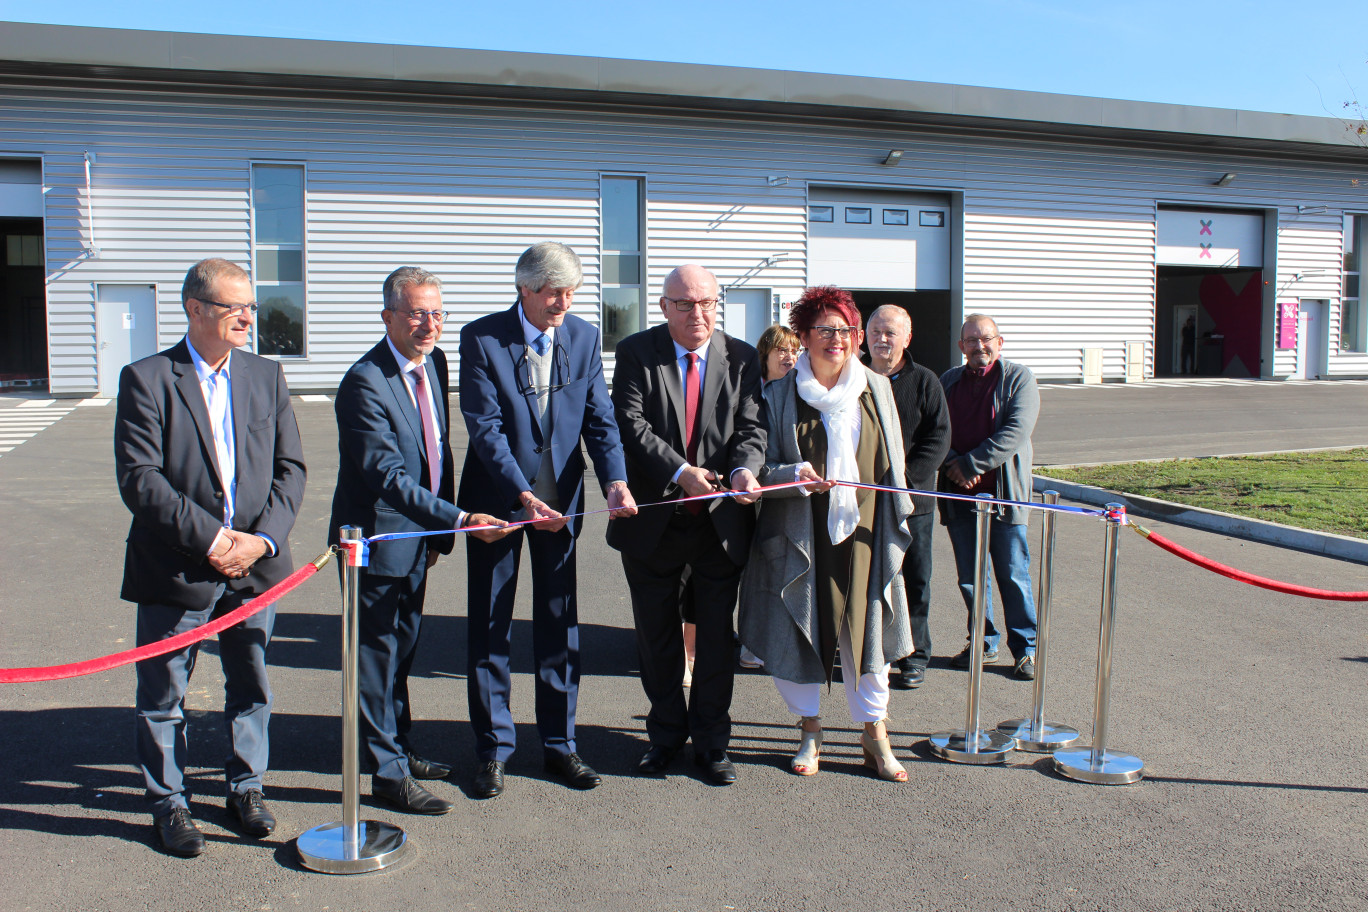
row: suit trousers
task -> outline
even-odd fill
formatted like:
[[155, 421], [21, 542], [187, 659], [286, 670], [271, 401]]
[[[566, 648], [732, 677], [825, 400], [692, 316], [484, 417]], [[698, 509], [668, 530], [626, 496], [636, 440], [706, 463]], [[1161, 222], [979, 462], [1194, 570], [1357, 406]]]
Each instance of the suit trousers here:
[[[650, 559], [621, 556], [631, 595], [643, 689], [651, 705], [645, 726], [652, 745], [678, 751], [690, 737], [696, 753], [727, 748], [730, 736], [730, 709], [734, 679], [733, 648], [733, 616], [742, 569], [726, 557], [707, 512], [694, 515], [677, 507]], [[687, 567], [690, 578], [696, 627], [696, 657], [689, 697], [686, 703], [683, 685], [685, 660], [680, 614], [681, 579]]]
[[[225, 761], [227, 788], [230, 795], [261, 788], [269, 757], [269, 725], [272, 697], [267, 676], [266, 655], [275, 616], [275, 605], [218, 634], [218, 646], [225, 679], [224, 723], [230, 740], [230, 752]], [[136, 663], [136, 749], [153, 815], [159, 817], [178, 807], [188, 807], [183, 783], [188, 741], [184, 701], [199, 649], [199, 643], [182, 650]], [[230, 590], [219, 584], [205, 607], [193, 610], [153, 603], [138, 603], [136, 640], [139, 647], [197, 628], [254, 598], [255, 593]]]
[[468, 701], [478, 760], [507, 762], [516, 748], [516, 733], [510, 706], [511, 684], [511, 631], [522, 545], [526, 537], [531, 560], [533, 653], [536, 666], [535, 715], [545, 754], [563, 756], [575, 752], [575, 722], [580, 671], [576, 595], [575, 539], [568, 528], [553, 532], [522, 528], [491, 544], [467, 535], [468, 583]]
[[362, 574], [359, 596], [360, 619], [358, 633], [359, 732], [361, 737], [363, 770], [380, 779], [397, 783], [410, 774], [407, 757], [411, 722], [408, 680], [418, 645], [427, 574], [425, 569], [414, 584], [412, 576], [400, 578]]
[[935, 528], [936, 513], [932, 511], [921, 515], [914, 515], [909, 518], [909, 526], [913, 537], [905, 556], [902, 571], [907, 595], [911, 632], [915, 648], [909, 657], [912, 664], [925, 668], [928, 664], [932, 649], [929, 625], [929, 611], [931, 595], [930, 585], [933, 563], [933, 535]]

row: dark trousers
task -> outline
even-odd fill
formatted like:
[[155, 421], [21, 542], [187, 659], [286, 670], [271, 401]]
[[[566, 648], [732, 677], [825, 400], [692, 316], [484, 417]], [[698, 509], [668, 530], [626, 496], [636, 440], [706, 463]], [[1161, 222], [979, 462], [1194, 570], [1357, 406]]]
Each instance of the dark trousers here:
[[[224, 766], [229, 794], [261, 788], [269, 757], [268, 730], [272, 698], [267, 676], [266, 653], [276, 613], [273, 605], [217, 635], [220, 659], [225, 678], [224, 721], [231, 747]], [[178, 807], [188, 807], [183, 784], [188, 740], [184, 701], [199, 649], [199, 644], [162, 656], [136, 663], [136, 751], [154, 816], [161, 816]], [[136, 645], [144, 646], [199, 627], [213, 618], [231, 612], [253, 597], [254, 593], [228, 590], [221, 584], [205, 607], [193, 610], [153, 603], [138, 603]]]
[[510, 661], [512, 620], [522, 545], [526, 537], [532, 564], [533, 653], [537, 669], [535, 689], [535, 715], [545, 754], [565, 755], [575, 751], [575, 721], [580, 671], [576, 597], [575, 539], [568, 529], [552, 532], [521, 529], [492, 544], [467, 536], [468, 578], [468, 702], [478, 760], [508, 761], [516, 746], [516, 732], [510, 706], [511, 682]]
[[931, 595], [930, 581], [932, 574], [933, 536], [936, 518], [935, 511], [913, 516], [908, 520], [913, 537], [905, 556], [902, 573], [907, 593], [910, 621], [910, 627], [915, 649], [908, 658], [910, 663], [925, 668], [932, 653], [932, 644], [929, 626], [929, 611]]
[[[642, 559], [623, 555], [622, 560], [631, 595], [643, 689], [651, 705], [645, 728], [652, 744], [678, 751], [692, 737], [695, 753], [727, 748], [730, 736], [730, 706], [733, 689], [733, 618], [741, 569], [726, 556], [706, 513], [695, 515], [676, 510], [651, 558]], [[686, 702], [683, 685], [685, 661], [680, 615], [681, 579], [687, 567], [691, 581], [694, 621], [697, 626], [696, 657], [690, 694]]]
[[425, 570], [414, 583], [412, 577], [397, 578], [362, 574], [358, 596], [360, 612], [358, 642], [359, 729], [363, 772], [371, 772], [376, 778], [397, 782], [409, 775], [407, 755], [410, 750], [409, 735], [411, 724], [408, 678], [418, 646], [426, 582]]

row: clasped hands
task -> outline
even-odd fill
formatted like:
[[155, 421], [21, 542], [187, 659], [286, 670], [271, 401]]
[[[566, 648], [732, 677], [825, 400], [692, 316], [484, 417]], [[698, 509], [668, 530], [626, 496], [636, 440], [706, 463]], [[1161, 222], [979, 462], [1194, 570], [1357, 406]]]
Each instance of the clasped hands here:
[[981, 480], [981, 475], [970, 476], [966, 475], [960, 465], [959, 460], [956, 459], [949, 462], [945, 465], [945, 472], [952, 482], [961, 487], [967, 489], [971, 488]]
[[240, 579], [246, 577], [257, 560], [268, 554], [269, 548], [262, 536], [223, 527], [208, 558], [210, 565], [218, 572], [231, 579]]

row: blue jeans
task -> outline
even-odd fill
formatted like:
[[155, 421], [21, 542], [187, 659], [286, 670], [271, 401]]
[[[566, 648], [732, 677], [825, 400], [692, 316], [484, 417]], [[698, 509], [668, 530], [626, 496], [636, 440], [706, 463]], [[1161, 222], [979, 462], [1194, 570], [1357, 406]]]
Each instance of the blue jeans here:
[[[990, 523], [989, 552], [993, 573], [1004, 608], [1009, 649], [1017, 659], [1035, 652], [1037, 616], [1034, 602], [1026, 524], [1013, 525], [994, 518]], [[948, 505], [945, 519], [955, 557], [959, 587], [969, 613], [969, 629], [971, 639], [975, 567], [976, 521], [971, 507], [955, 502]], [[991, 581], [985, 596], [985, 650], [994, 651], [999, 647], [1002, 632], [995, 623]]]

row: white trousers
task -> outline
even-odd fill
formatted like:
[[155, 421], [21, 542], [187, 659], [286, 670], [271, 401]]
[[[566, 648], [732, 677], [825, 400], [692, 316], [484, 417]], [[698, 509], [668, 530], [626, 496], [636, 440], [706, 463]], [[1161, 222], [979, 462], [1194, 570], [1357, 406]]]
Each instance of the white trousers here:
[[[838, 643], [845, 690], [852, 720], [857, 723], [876, 722], [886, 718], [889, 700], [889, 667], [886, 663], [877, 674], [857, 675], [853, 665], [853, 655], [848, 619], [844, 619], [839, 634]], [[774, 683], [787, 705], [790, 712], [797, 716], [816, 716], [820, 714], [821, 684], [800, 684], [774, 677]]]

